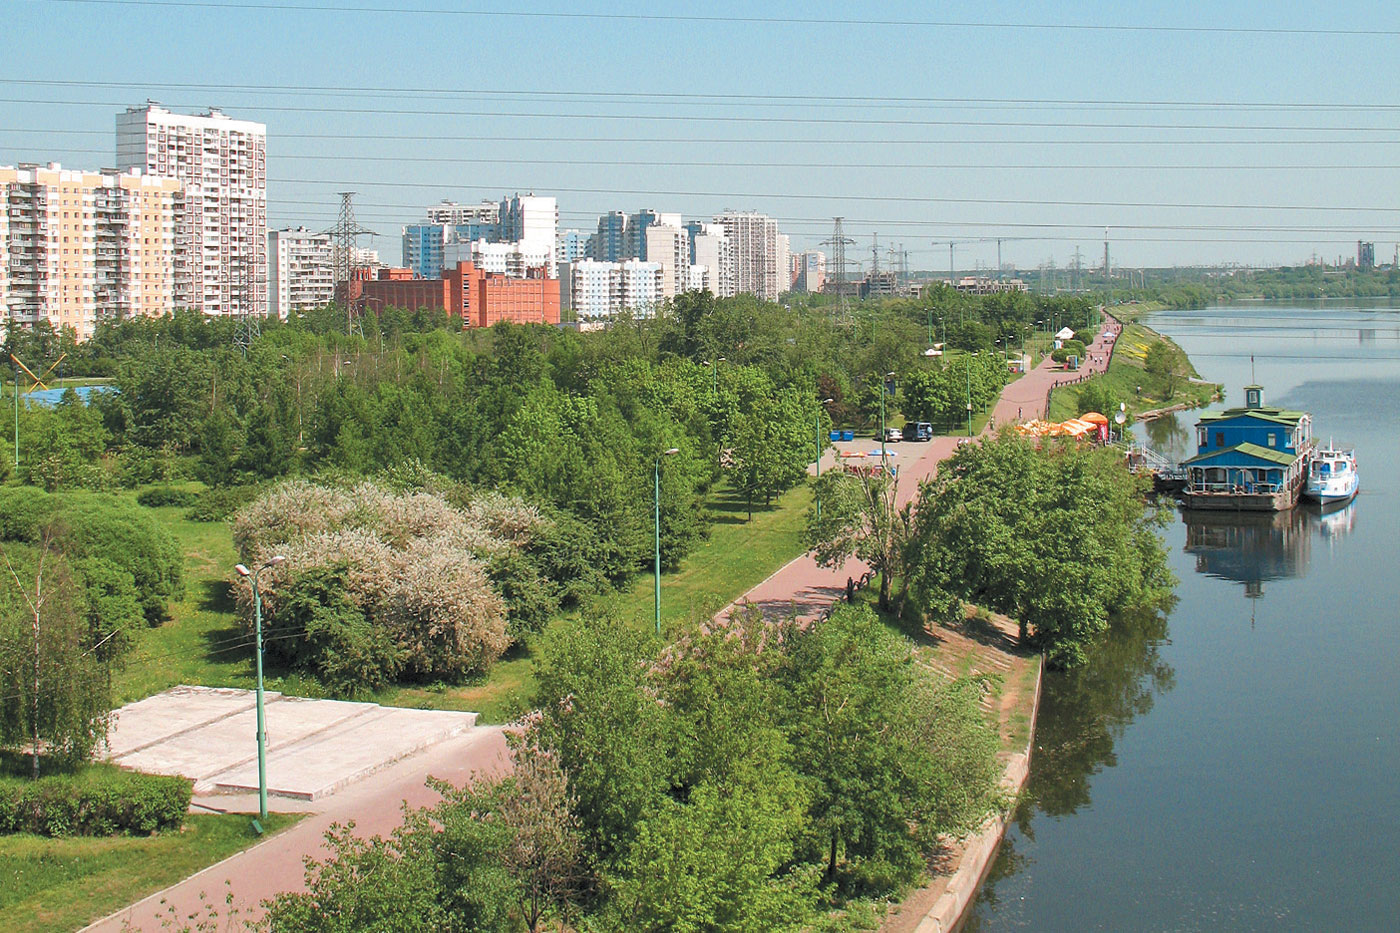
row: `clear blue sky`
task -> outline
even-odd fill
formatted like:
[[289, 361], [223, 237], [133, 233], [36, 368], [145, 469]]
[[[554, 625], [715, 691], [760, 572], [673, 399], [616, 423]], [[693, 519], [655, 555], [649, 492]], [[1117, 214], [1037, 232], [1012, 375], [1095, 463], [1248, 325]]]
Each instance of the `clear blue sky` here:
[[[390, 262], [398, 259], [398, 228], [439, 199], [475, 200], [521, 189], [559, 196], [562, 226], [590, 229], [600, 211], [649, 207], [703, 217], [726, 207], [759, 209], [776, 216], [798, 250], [830, 236], [831, 216], [844, 215], [853, 255], [869, 260], [871, 236], [907, 247], [913, 268], [946, 269], [951, 238], [959, 269], [995, 263], [998, 236], [1006, 260], [1028, 268], [1051, 259], [1064, 266], [1081, 245], [1087, 262], [1101, 262], [1103, 226], [1110, 226], [1114, 265], [1303, 261], [1311, 255], [1354, 255], [1356, 238], [1376, 240], [1377, 259], [1388, 260], [1400, 235], [1400, 8], [1396, 3], [813, 3], [485, 2], [354, 0], [320, 13], [325, 0], [141, 3], [16, 0], [9, 5], [5, 61], [0, 66], [0, 164], [53, 160], [89, 169], [112, 163], [114, 112], [152, 97], [175, 109], [213, 106], [268, 124], [270, 225], [330, 226], [342, 188], [358, 190], [359, 215]], [[454, 14], [466, 10], [712, 16], [706, 21]], [[1167, 28], [1117, 30], [1025, 28], [1033, 23]], [[116, 86], [33, 84], [59, 81], [108, 82]], [[1175, 31], [1182, 27], [1292, 32]]]

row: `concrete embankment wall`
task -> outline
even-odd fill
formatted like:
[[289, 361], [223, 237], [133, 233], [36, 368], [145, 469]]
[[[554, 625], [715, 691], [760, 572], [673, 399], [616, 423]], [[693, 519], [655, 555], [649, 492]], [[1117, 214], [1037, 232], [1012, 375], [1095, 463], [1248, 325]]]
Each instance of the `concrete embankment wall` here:
[[[914, 933], [951, 933], [962, 924], [975, 900], [977, 892], [991, 867], [1004, 837], [1010, 815], [1010, 811], [990, 816], [967, 842], [942, 894], [914, 928]], [[1029, 735], [1024, 750], [1010, 755], [1001, 779], [1002, 788], [1010, 794], [1018, 796], [1027, 783], [1032, 749], [1034, 745], [1036, 720], [1040, 705], [1044, 668], [1043, 662], [1038, 669], [1031, 714]]]

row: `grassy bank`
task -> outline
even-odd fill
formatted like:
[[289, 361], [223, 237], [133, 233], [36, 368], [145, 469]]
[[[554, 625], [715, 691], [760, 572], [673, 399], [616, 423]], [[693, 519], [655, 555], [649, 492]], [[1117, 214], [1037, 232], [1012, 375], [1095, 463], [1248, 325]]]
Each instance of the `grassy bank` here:
[[[255, 686], [253, 656], [227, 591], [237, 557], [227, 523], [197, 523], [184, 518], [184, 508], [168, 507], [149, 510], [173, 533], [184, 556], [188, 590], [184, 599], [172, 607], [172, 619], [160, 627], [139, 631], [135, 650], [114, 679], [115, 700], [121, 705], [182, 683], [247, 688]], [[670, 630], [688, 619], [712, 614], [805, 550], [800, 540], [811, 492], [805, 485], [784, 494], [769, 509], [755, 508], [752, 521], [746, 521], [747, 503], [724, 481], [715, 487], [705, 505], [715, 516], [711, 536], [672, 573], [662, 574], [662, 630]], [[396, 686], [381, 692], [375, 699], [390, 705], [469, 710], [481, 713], [483, 722], [502, 722], [522, 711], [533, 688], [533, 658], [528, 648], [515, 648], [479, 680], [458, 684]], [[654, 623], [653, 582], [649, 573], [636, 578], [624, 591], [587, 608], [589, 614], [613, 616], [630, 625], [650, 628]], [[303, 696], [323, 696], [319, 682], [271, 664], [265, 671], [267, 689]], [[578, 611], [555, 619], [550, 629], [578, 619]]]
[[[1080, 413], [1078, 404], [1079, 392], [1089, 385], [1103, 386], [1135, 416], [1142, 412], [1179, 405], [1191, 408], [1203, 406], [1215, 398], [1220, 388], [1218, 384], [1199, 382], [1199, 375], [1184, 353], [1168, 338], [1139, 323], [1128, 323], [1120, 335], [1107, 373], [1078, 386], [1057, 389], [1051, 396], [1049, 420], [1060, 421], [1074, 417]], [[1184, 367], [1172, 392], [1167, 392], [1163, 381], [1144, 370], [1144, 359], [1154, 344], [1167, 344], [1180, 354]]]
[[[7, 933], [32, 933], [74, 930], [172, 884], [259, 841], [246, 815], [191, 815], [182, 830], [148, 837], [78, 838], [58, 839], [21, 834], [0, 837], [0, 916]], [[292, 825], [301, 816], [272, 814], [267, 824], [271, 833]]]

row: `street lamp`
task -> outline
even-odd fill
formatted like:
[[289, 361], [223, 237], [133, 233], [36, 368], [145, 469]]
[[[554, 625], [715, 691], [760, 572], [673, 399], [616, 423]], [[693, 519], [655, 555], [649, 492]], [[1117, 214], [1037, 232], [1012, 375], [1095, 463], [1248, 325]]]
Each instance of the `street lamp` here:
[[933, 325], [932, 308], [931, 306], [927, 310], [928, 342], [931, 347], [933, 343]]
[[[267, 800], [266, 751], [266, 738], [264, 704], [263, 659], [263, 647], [259, 577], [263, 571], [281, 564], [286, 558], [277, 554], [266, 561], [254, 571], [241, 563], [236, 565], [235, 570], [240, 576], [251, 579], [255, 613], [256, 677], [256, 719], [258, 754], [259, 794], [259, 818], [264, 821], [268, 819]], [[261, 833], [262, 829], [259, 824], [256, 828]]]
[[[816, 456], [815, 467], [817, 481], [821, 475], [820, 466], [823, 450], [821, 441], [820, 418], [820, 410], [814, 415], [815, 425], [814, 438], [816, 445]], [[816, 499], [816, 511], [818, 522], [821, 518], [821, 505], [820, 488], [818, 485]], [[833, 403], [835, 398], [827, 398], [822, 400], [820, 404], [824, 406]]]
[[967, 402], [966, 406], [967, 416], [967, 435], [970, 439], [972, 435], [972, 404], [970, 398], [970, 386], [971, 358], [977, 357], [980, 351], [974, 351], [965, 361], [965, 369], [967, 380]]
[[665, 450], [654, 460], [654, 502], [655, 516], [654, 585], [655, 607], [655, 629], [658, 637], [661, 633], [660, 571], [660, 543], [659, 539], [660, 497], [659, 472], [661, 457], [674, 455], [679, 453], [679, 449], [674, 447]]
[[886, 435], [885, 400], [886, 391], [893, 393], [895, 372], [887, 372], [881, 385], [880, 400], [881, 442], [882, 470], [887, 470]]

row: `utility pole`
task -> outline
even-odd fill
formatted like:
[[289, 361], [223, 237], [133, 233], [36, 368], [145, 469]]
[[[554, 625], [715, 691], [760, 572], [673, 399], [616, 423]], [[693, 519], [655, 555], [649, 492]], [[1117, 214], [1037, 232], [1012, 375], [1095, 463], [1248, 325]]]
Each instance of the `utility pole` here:
[[[244, 256], [239, 290], [241, 295], [237, 317], [238, 323], [234, 335], [234, 346], [246, 357], [251, 346], [260, 335], [261, 317], [255, 313], [257, 289], [255, 251], [252, 256]], [[249, 250], [253, 252], [254, 248], [250, 243]]]
[[1104, 239], [1104, 276], [1105, 284], [1109, 283], [1111, 277], [1110, 270], [1109, 243], [1109, 229], [1106, 225]]
[[1002, 279], [1002, 270], [1003, 266], [1002, 259], [1002, 238], [997, 238], [997, 273], [996, 278], [999, 283]]

